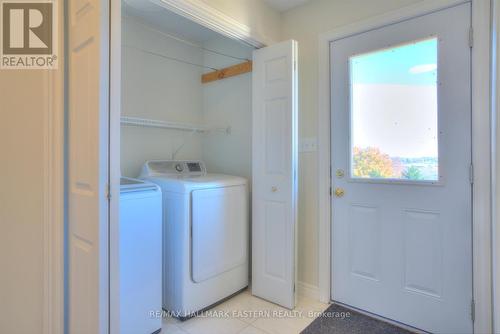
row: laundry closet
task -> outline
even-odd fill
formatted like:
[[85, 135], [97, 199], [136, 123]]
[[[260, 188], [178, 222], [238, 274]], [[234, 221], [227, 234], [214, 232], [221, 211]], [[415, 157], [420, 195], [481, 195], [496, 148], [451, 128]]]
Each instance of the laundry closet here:
[[202, 75], [249, 61], [254, 48], [216, 33], [193, 22], [147, 1], [123, 4], [122, 37], [122, 95], [121, 166], [122, 176], [137, 177], [145, 160], [203, 160], [210, 172], [237, 175], [251, 179], [251, 164], [252, 82], [251, 71], [228, 78], [202, 83]]
[[162, 1], [126, 0], [122, 2], [120, 151], [121, 180], [118, 277], [110, 280], [117, 283], [119, 294], [113, 310], [122, 333], [152, 333], [161, 329], [161, 317], [167, 312], [170, 317], [186, 320], [223, 302], [252, 286], [251, 294], [291, 309], [295, 307], [295, 237], [297, 201], [297, 90], [296, 43], [291, 40], [257, 50], [252, 44], [225, 36], [172, 11]]

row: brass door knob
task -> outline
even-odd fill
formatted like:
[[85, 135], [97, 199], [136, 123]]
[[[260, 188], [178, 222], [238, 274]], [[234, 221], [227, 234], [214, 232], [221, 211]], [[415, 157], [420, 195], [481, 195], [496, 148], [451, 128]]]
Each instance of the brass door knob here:
[[335, 192], [334, 192], [336, 197], [343, 197], [345, 193], [344, 189], [342, 188], [335, 188]]
[[279, 189], [275, 186], [272, 186], [271, 189], [272, 192], [277, 192], [278, 190]]

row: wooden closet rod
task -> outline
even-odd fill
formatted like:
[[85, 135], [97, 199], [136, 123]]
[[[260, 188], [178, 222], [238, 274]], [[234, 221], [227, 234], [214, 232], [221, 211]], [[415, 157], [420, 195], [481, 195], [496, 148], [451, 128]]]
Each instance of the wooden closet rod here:
[[201, 82], [206, 83], [238, 75], [250, 72], [252, 71], [252, 61], [247, 61], [242, 63], [238, 64], [225, 68], [211, 72], [202, 75]]

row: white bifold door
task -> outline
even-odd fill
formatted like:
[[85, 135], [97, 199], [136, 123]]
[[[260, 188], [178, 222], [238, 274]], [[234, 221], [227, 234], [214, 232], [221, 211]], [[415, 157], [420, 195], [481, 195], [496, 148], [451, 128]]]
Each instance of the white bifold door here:
[[252, 152], [253, 170], [252, 195], [252, 294], [291, 309], [295, 307], [296, 244], [297, 192], [297, 74], [296, 66], [297, 59], [297, 42], [287, 41], [254, 51], [253, 60], [253, 113]]
[[471, 312], [472, 298], [471, 198], [471, 103], [469, 26], [471, 4], [467, 3], [331, 42], [332, 170], [332, 300], [426, 331], [437, 333], [473, 333]]
[[108, 77], [109, 41], [108, 37], [109, 23], [108, 2], [95, 0], [70, 0], [68, 11], [68, 30], [69, 34], [68, 47], [68, 151], [69, 155], [67, 164], [68, 174], [68, 250], [69, 254], [68, 285], [68, 332], [72, 334], [107, 333], [109, 328], [108, 309], [109, 305], [108, 246], [108, 203], [106, 186], [108, 182], [108, 123], [109, 116]]

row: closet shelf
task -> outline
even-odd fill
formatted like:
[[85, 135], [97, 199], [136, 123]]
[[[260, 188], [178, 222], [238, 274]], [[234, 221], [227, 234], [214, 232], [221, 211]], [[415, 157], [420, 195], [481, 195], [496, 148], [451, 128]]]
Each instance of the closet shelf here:
[[208, 128], [200, 125], [185, 123], [173, 122], [156, 120], [125, 116], [121, 116], [121, 124], [126, 125], [158, 128], [178, 130], [185, 131], [199, 132], [201, 133], [208, 132]]

